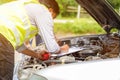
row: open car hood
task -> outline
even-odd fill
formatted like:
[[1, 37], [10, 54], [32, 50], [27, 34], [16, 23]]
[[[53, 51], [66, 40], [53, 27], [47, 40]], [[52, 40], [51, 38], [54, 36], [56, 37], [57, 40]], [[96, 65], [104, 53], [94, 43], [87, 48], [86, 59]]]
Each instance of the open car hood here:
[[91, 15], [101, 26], [102, 26], [107, 33], [109, 33], [112, 28], [115, 28], [120, 29], [120, 17], [114, 10], [109, 3], [105, 0], [75, 0]]

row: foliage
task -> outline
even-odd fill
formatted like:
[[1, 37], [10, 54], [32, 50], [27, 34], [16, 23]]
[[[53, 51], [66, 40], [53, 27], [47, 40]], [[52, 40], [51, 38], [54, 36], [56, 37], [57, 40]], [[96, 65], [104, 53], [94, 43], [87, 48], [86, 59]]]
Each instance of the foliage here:
[[113, 7], [117, 9], [119, 9], [120, 7], [120, 0], [108, 0]]
[[[69, 16], [69, 13], [67, 12], [68, 6], [72, 6], [77, 7], [78, 4], [77, 3], [75, 0], [55, 0], [58, 2], [60, 9], [60, 13], [61, 11], [60, 15], [63, 16]], [[73, 13], [73, 15], [74, 15], [74, 14]]]
[[[62, 17], [66, 17], [71, 16], [69, 17], [74, 16], [76, 16], [76, 13], [74, 12], [69, 13], [71, 12], [67, 12], [68, 7], [71, 6], [76, 7], [76, 9], [78, 5], [76, 1], [74, 0], [56, 0], [58, 3], [60, 7], [60, 13], [61, 11], [60, 16]], [[110, 3], [114, 8], [118, 10], [120, 7], [120, 0], [106, 0], [110, 2]]]
[[56, 34], [64, 34], [68, 33], [73, 34], [83, 34], [90, 33], [90, 34], [94, 33], [92, 34], [97, 33], [105, 33], [105, 31], [91, 18], [83, 18], [79, 19], [70, 19], [75, 21], [73, 22], [59, 23], [55, 23], [55, 28], [54, 29]]
[[12, 1], [16, 1], [14, 0], [0, 0], [0, 4], [2, 4]]

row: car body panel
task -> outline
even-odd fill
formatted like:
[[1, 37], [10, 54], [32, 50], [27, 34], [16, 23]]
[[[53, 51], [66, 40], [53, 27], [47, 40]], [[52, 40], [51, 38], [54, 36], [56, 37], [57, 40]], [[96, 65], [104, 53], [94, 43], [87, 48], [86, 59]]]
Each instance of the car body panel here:
[[36, 72], [36, 74], [41, 75], [45, 77], [49, 80], [120, 80], [120, 59], [111, 59], [109, 60], [105, 60], [93, 61], [83, 62], [77, 63], [73, 63], [69, 64], [61, 65], [52, 66], [42, 70]]

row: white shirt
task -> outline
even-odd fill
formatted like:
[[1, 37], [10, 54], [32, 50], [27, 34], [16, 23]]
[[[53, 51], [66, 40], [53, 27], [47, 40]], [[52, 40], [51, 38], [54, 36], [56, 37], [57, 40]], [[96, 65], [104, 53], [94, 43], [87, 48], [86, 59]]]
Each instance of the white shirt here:
[[47, 48], [49, 52], [54, 53], [59, 51], [60, 49], [60, 48], [55, 39], [55, 37], [53, 31], [53, 20], [51, 14], [47, 8], [45, 6], [38, 4], [30, 3], [32, 4], [29, 4], [25, 5], [25, 8], [26, 10], [31, 23], [33, 25], [37, 27], [38, 27], [39, 31], [39, 33], [45, 43], [46, 47]]

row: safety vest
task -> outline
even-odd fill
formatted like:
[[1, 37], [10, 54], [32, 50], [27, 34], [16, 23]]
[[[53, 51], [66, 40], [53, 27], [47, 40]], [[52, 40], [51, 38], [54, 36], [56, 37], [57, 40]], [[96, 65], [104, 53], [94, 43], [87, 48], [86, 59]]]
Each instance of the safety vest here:
[[38, 33], [38, 28], [34, 26], [32, 26], [29, 20], [25, 10], [24, 7], [25, 4], [34, 3], [36, 3], [37, 5], [38, 2], [34, 0], [27, 0], [25, 1], [16, 1], [5, 4], [4, 3], [1, 7], [0, 5], [0, 33], [9, 40], [15, 49], [20, 46], [24, 43], [24, 41], [28, 40], [34, 36]]

